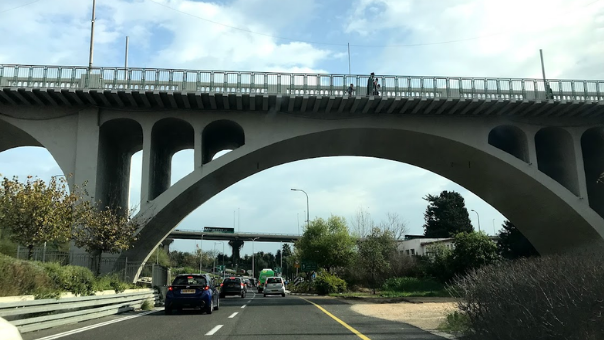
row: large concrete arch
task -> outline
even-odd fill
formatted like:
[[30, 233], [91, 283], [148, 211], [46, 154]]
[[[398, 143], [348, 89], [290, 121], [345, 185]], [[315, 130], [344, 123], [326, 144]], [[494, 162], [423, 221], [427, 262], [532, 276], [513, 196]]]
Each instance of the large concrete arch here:
[[[63, 173], [63, 175], [69, 175], [69, 170], [62, 162], [58, 162], [53, 150], [45, 147], [41, 142], [25, 131], [3, 119], [0, 116], [0, 153], [14, 148], [23, 147], [39, 147], [47, 150], [53, 158]], [[2, 169], [0, 169], [0, 174], [2, 173]]]
[[589, 129], [582, 134], [581, 141], [581, 146], [584, 164], [588, 197], [590, 207], [597, 212], [600, 216], [604, 217], [604, 183], [598, 180], [604, 171], [604, 128], [599, 127]]
[[152, 202], [145, 210], [140, 212], [139, 217], [149, 219], [134, 247], [120, 256], [129, 261], [145, 261], [150, 253], [173, 228], [192, 211], [212, 197], [236, 182], [269, 168], [290, 162], [313, 158], [335, 156], [363, 156], [394, 160], [417, 166], [441, 175], [467, 188], [495, 207], [518, 226], [540, 253], [545, 254], [573, 249], [589, 242], [603, 243], [604, 225], [602, 218], [561, 185], [529, 164], [503, 151], [490, 147], [480, 148], [479, 143], [485, 144], [490, 129], [473, 145], [443, 136], [443, 132], [425, 133], [380, 122], [371, 124], [340, 124], [340, 128], [326, 126], [311, 132], [276, 132], [263, 142], [255, 140], [199, 168], [175, 184]]

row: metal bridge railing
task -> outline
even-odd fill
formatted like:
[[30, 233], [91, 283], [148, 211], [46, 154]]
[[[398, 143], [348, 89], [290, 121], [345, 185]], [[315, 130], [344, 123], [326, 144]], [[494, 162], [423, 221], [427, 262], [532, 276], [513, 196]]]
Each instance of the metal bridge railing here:
[[[294, 74], [270, 72], [208, 71], [167, 69], [121, 68], [94, 68], [63, 66], [0, 65], [0, 87], [71, 89], [130, 90], [144, 91], [151, 90], [233, 94], [264, 94], [345, 96], [347, 87], [352, 83], [355, 88], [354, 96], [366, 96], [367, 75], [310, 74]], [[504, 99], [529, 100], [542, 99], [589, 101], [604, 101], [604, 81], [572, 80], [548, 80], [547, 84], [541, 79], [433, 77], [396, 76], [383, 75], [376, 78], [381, 86], [380, 95], [386, 97], [473, 99]]]

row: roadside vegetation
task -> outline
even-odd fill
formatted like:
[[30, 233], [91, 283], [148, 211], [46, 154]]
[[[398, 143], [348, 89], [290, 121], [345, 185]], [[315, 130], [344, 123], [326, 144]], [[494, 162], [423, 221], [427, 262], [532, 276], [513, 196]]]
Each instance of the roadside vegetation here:
[[58, 298], [63, 293], [68, 292], [80, 296], [94, 295], [96, 291], [113, 290], [118, 294], [126, 289], [134, 288], [135, 285], [123, 282], [117, 275], [95, 276], [89, 269], [79, 266], [66, 266], [55, 263], [45, 263], [33, 261], [18, 260], [12, 257], [0, 254], [0, 296], [34, 295], [36, 299], [49, 298]]

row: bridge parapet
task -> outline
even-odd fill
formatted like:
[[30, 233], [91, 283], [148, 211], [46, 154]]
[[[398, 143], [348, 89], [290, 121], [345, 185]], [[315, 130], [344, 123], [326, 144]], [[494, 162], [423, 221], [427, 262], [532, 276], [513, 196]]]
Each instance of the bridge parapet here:
[[[0, 65], [0, 87], [5, 88], [87, 89], [110, 90], [155, 91], [169, 91], [189, 93], [258, 94], [276, 94], [300, 96], [345, 96], [348, 84], [354, 84], [356, 96], [366, 96], [367, 75], [310, 74], [296, 74], [269, 72], [211, 71], [169, 69], [119, 68], [94, 68], [61, 66]], [[437, 98], [452, 99], [555, 100], [564, 101], [604, 101], [604, 81], [572, 80], [548, 80], [547, 84], [541, 79], [482, 78], [395, 76], [386, 75], [377, 77], [381, 86], [381, 97]], [[551, 91], [546, 91], [548, 84]]]

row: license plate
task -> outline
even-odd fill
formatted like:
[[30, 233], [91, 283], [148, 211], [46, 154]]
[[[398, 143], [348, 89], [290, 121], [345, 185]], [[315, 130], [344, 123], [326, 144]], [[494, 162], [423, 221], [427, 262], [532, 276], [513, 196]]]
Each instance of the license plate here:
[[238, 285], [234, 284], [230, 284], [232, 285], [229, 285], [229, 287], [235, 287]]
[[197, 291], [194, 289], [181, 289], [181, 293], [184, 294], [193, 294]]

